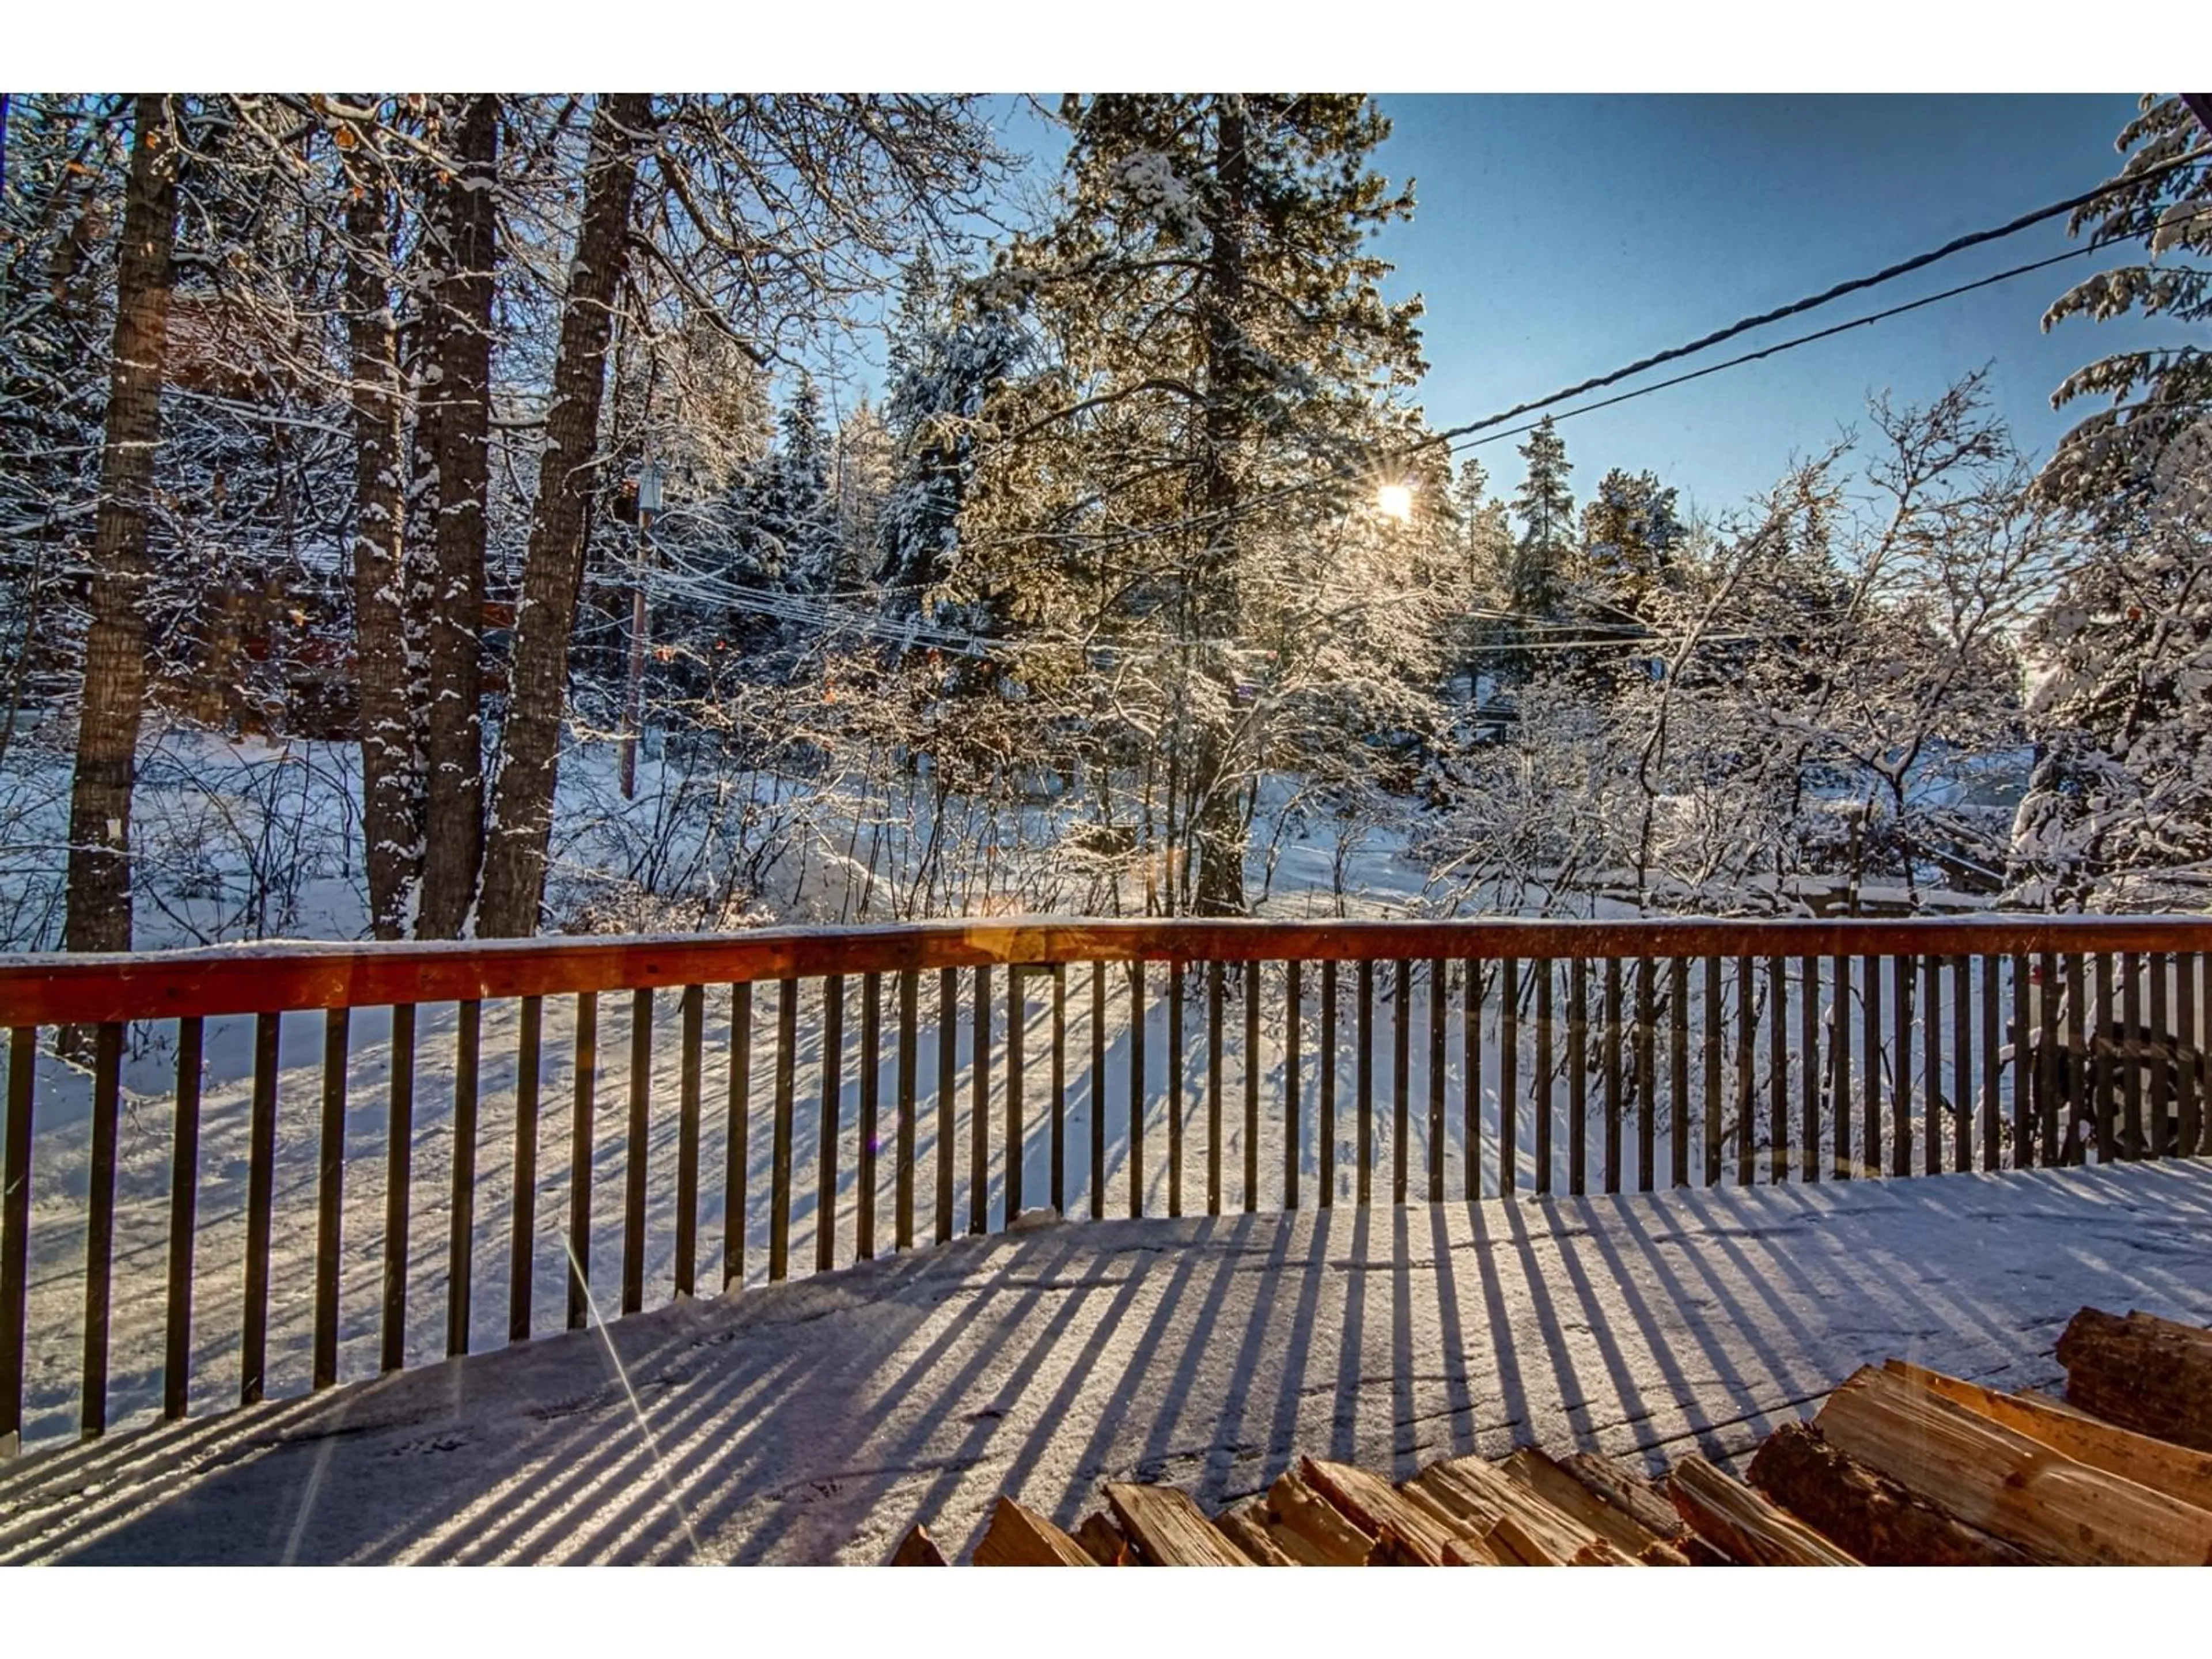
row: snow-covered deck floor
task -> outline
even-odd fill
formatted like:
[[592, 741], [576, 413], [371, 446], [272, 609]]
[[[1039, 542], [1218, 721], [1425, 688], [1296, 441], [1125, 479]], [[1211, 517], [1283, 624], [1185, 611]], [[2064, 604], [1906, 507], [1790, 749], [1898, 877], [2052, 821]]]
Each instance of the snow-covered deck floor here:
[[1078, 1223], [948, 1247], [621, 1321], [608, 1331], [636, 1394], [634, 1408], [599, 1333], [574, 1334], [299, 1400], [34, 1455], [0, 1479], [0, 1559], [144, 1561], [572, 1560], [880, 1561], [916, 1518], [952, 1550], [970, 1547], [1002, 1488], [1071, 1525], [1110, 1478], [1174, 1481], [1212, 1505], [1261, 1489], [1301, 1450], [1407, 1472], [1430, 1456], [1538, 1442], [1625, 1454], [1738, 1455], [1858, 1365], [1894, 1355], [2008, 1387], [2052, 1382], [2056, 1334], [2084, 1303], [2212, 1323], [2212, 1161], [2126, 1168], [1180, 1221]]

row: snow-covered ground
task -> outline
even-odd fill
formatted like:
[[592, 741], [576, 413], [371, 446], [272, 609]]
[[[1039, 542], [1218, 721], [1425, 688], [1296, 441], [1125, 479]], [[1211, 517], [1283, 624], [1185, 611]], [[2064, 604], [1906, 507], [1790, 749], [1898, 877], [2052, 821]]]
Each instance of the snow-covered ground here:
[[799, 1283], [691, 1304], [337, 1391], [37, 1455], [0, 1479], [0, 1559], [216, 1562], [447, 1560], [880, 1561], [917, 1518], [954, 1551], [972, 1547], [1000, 1490], [1073, 1524], [1112, 1478], [1170, 1481], [1215, 1505], [1260, 1489], [1302, 1451], [1407, 1473], [1429, 1457], [1538, 1442], [1658, 1462], [1694, 1449], [1728, 1460], [1802, 1413], [1854, 1367], [1893, 1355], [2009, 1389], [2054, 1382], [2053, 1341], [2084, 1304], [2212, 1323], [2212, 1161], [2002, 1175], [1175, 1221], [1080, 1223], [951, 1245]]

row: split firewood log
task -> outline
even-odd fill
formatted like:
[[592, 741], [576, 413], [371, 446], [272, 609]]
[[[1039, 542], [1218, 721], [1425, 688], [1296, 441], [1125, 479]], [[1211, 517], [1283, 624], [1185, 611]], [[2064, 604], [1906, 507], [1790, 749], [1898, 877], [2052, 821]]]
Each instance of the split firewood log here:
[[1674, 1466], [1668, 1486], [1679, 1513], [1695, 1532], [1739, 1563], [1762, 1565], [1858, 1565], [1854, 1557], [1749, 1488], [1735, 1481], [1694, 1454]]
[[1791, 1424], [1776, 1431], [1758, 1449], [1747, 1471], [1749, 1484], [1864, 1563], [1877, 1565], [2025, 1565], [2036, 1564], [2036, 1558], [1919, 1497], [1905, 1486], [1830, 1444], [1808, 1425]]
[[1425, 1509], [1403, 1497], [1383, 1479], [1350, 1465], [1305, 1457], [1301, 1460], [1300, 1474], [1305, 1483], [1324, 1496], [1360, 1528], [1374, 1535], [1388, 1557], [1402, 1557], [1408, 1564], [1442, 1565], [1443, 1547], [1454, 1534]]
[[2057, 1358], [2067, 1370], [2067, 1402], [2125, 1429], [2200, 1451], [2212, 1451], [2212, 1332], [2131, 1310], [2124, 1319], [2086, 1307], [2073, 1318], [2057, 1345]]
[[1924, 1386], [1960, 1405], [2088, 1465], [2125, 1478], [2203, 1509], [2212, 1510], [2212, 1454], [2196, 1450], [2119, 1427], [2087, 1414], [2026, 1395], [2007, 1395], [1893, 1359], [1883, 1369]]
[[[1606, 1503], [1539, 1448], [1532, 1445], [1518, 1449], [1498, 1466], [1502, 1474], [1525, 1486], [1541, 1499], [1605, 1539], [1640, 1565], [1687, 1565], [1687, 1559], [1668, 1538], [1650, 1528], [1626, 1510]], [[1680, 1520], [1669, 1511], [1668, 1518], [1679, 1531]]]
[[[1286, 1470], [1272, 1486], [1267, 1495], [1270, 1510], [1275, 1520], [1270, 1529], [1280, 1547], [1304, 1565], [1367, 1565], [1378, 1542], [1375, 1534], [1362, 1528], [1293, 1471]], [[1300, 1543], [1296, 1546], [1282, 1534], [1293, 1534]], [[1301, 1553], [1302, 1548], [1318, 1559], [1308, 1561]]]
[[2091, 1468], [1895, 1374], [1866, 1366], [1832, 1393], [1815, 1421], [1825, 1440], [1908, 1487], [1924, 1500], [2044, 1559], [2070, 1565], [2202, 1565], [2212, 1560], [2212, 1514], [2101, 1469]]
[[970, 1558], [975, 1565], [984, 1566], [1092, 1566], [1098, 1565], [1074, 1538], [1048, 1519], [1007, 1496], [1000, 1496], [989, 1526]]
[[946, 1566], [950, 1564], [939, 1547], [931, 1537], [925, 1526], [917, 1523], [903, 1538], [890, 1559], [890, 1565], [897, 1566]]
[[1189, 1496], [1175, 1488], [1111, 1482], [1105, 1485], [1104, 1495], [1124, 1531], [1140, 1546], [1149, 1563], [1158, 1565], [1254, 1565], [1212, 1523]]

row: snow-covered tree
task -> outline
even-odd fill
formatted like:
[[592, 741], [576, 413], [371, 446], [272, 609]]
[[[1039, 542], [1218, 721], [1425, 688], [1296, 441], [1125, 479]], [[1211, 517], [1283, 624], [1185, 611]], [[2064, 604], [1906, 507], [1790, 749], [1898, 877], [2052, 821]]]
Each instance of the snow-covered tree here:
[[2145, 261], [2099, 271], [2060, 296], [2043, 319], [2045, 330], [2077, 315], [2101, 322], [2131, 313], [2177, 325], [2170, 343], [2106, 356], [2069, 377], [2053, 395], [2054, 407], [2084, 398], [2109, 397], [2111, 404], [2080, 422], [2063, 439], [2038, 482], [2045, 499], [2066, 506], [2123, 512], [2162, 488], [2157, 465], [2167, 447], [2212, 415], [2212, 353], [2200, 341], [2212, 313], [2212, 156], [2205, 156], [2207, 131], [2177, 95], [2147, 94], [2115, 143], [2126, 158], [2116, 181], [2127, 186], [2076, 211], [2069, 228], [2077, 235], [2088, 229], [2099, 240], [2136, 240], [2143, 244]]
[[2212, 422], [2201, 421], [2164, 442], [2145, 487], [2124, 510], [2107, 512], [2033, 631], [2032, 645], [2041, 675], [2029, 714], [2039, 748], [2033, 778], [2014, 825], [2012, 898], [2032, 906], [2112, 911], [2212, 909]]

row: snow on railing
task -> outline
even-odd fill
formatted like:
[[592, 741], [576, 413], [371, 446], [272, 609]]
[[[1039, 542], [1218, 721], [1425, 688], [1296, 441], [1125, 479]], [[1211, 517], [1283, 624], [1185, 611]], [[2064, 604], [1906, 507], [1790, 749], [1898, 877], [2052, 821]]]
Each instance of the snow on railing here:
[[[662, 1299], [725, 1291], [1009, 1226], [1031, 1206], [1100, 1218], [1358, 1204], [1416, 1201], [1983, 1170], [2205, 1152], [2208, 921], [1987, 916], [1935, 920], [1358, 922], [1016, 921], [679, 938], [271, 946], [114, 957], [0, 957], [0, 1024], [10, 1029], [0, 1181], [0, 1455], [75, 1426], [88, 1437], [134, 1413], [176, 1419], [225, 1395], [246, 1404], [544, 1333]], [[600, 1133], [602, 996], [611, 1048], [627, 1042], [623, 1133]], [[655, 1044], [661, 991], [675, 993], [676, 1042]], [[618, 1182], [619, 1231], [599, 1201]]]

